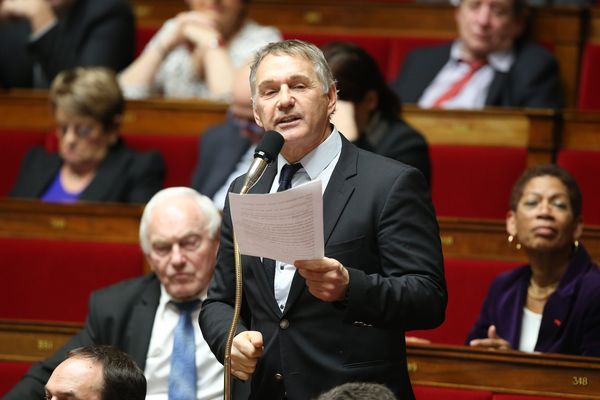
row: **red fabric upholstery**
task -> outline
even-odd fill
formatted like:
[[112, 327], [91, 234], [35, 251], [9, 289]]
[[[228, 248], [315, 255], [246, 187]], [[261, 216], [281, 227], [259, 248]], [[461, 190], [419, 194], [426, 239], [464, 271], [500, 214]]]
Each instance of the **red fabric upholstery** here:
[[545, 396], [522, 395], [514, 394], [494, 394], [491, 400], [555, 400], [564, 399], [563, 397]]
[[600, 43], [593, 43], [587, 42], [584, 48], [581, 65], [579, 81], [578, 108], [583, 111], [600, 111], [600, 76], [597, 69], [600, 64]]
[[197, 161], [199, 148], [198, 145], [199, 137], [194, 135], [141, 135], [134, 134], [122, 136], [124, 140], [132, 149], [143, 150], [160, 150], [166, 164], [166, 173], [164, 187], [179, 186], [190, 186], [193, 171]]
[[158, 31], [160, 27], [146, 26], [139, 26], [139, 24], [136, 28], [136, 42], [135, 57], [137, 58], [141, 53], [144, 49], [147, 44]]
[[480, 390], [457, 389], [451, 388], [430, 387], [430, 386], [413, 385], [413, 389], [415, 394], [416, 400], [492, 400], [492, 392]]
[[141, 275], [144, 267], [144, 258], [137, 244], [62, 241], [56, 240], [9, 238], [0, 238], [0, 253], [4, 258], [2, 267], [4, 283], [2, 290], [2, 297], [5, 301], [0, 301], [0, 319], [23, 319], [83, 322], [87, 313], [87, 301], [91, 291], [128, 278]]
[[449, 145], [430, 145], [430, 154], [432, 166], [432, 197], [436, 210], [437, 215], [458, 217], [503, 219], [507, 214], [509, 197], [512, 186], [518, 177], [526, 167], [527, 159], [527, 149], [518, 147], [457, 146]]
[[388, 58], [388, 65], [383, 71], [388, 81], [394, 80], [397, 76], [400, 70], [400, 68], [409, 52], [417, 48], [428, 47], [434, 46], [453, 40], [450, 38], [433, 38], [413, 37], [415, 38], [407, 37], [396, 37], [390, 39], [390, 50]]
[[0, 361], [0, 397], [2, 397], [16, 384], [29, 368], [32, 364], [27, 362], [9, 361]]
[[298, 39], [313, 43], [319, 47], [330, 42], [337, 41], [346, 41], [354, 43], [361, 47], [373, 57], [377, 62], [384, 76], [387, 69], [389, 50], [389, 39], [383, 36], [359, 35], [348, 34], [326, 33], [287, 32], [283, 32], [284, 39]]
[[591, 225], [600, 225], [600, 178], [600, 151], [561, 150], [558, 155], [557, 159], [557, 163], [568, 170], [575, 178], [582, 192], [583, 200], [583, 205], [582, 214], [584, 223]]
[[434, 343], [462, 345], [475, 322], [488, 289], [493, 279], [499, 274], [521, 264], [516, 262], [488, 260], [445, 259], [445, 273], [449, 298], [448, 303], [445, 322], [439, 327], [433, 330], [407, 332], [407, 336], [414, 336], [430, 340]]
[[14, 131], [6, 131], [0, 132], [0, 160], [2, 160], [2, 172], [0, 175], [0, 196], [4, 196], [9, 193], [16, 181], [22, 160], [29, 149], [35, 146], [44, 146], [45, 132], [39, 131], [34, 131], [16, 130]]

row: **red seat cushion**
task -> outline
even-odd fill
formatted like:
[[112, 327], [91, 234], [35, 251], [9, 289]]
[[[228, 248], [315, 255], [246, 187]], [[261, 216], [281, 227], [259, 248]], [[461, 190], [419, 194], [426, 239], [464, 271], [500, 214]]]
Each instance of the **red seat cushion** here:
[[3, 273], [4, 281], [2, 297], [6, 301], [0, 301], [0, 319], [21, 319], [83, 322], [87, 313], [87, 303], [90, 292], [94, 290], [144, 273], [144, 259], [138, 244], [49, 240], [40, 239], [0, 238], [0, 252], [3, 256]]
[[597, 69], [600, 64], [600, 43], [587, 42], [585, 46], [581, 63], [578, 93], [578, 108], [583, 111], [600, 111], [600, 76]]
[[137, 58], [142, 52], [148, 43], [152, 38], [158, 31], [160, 27], [150, 26], [139, 26], [139, 24], [136, 28], [136, 42], [135, 57]]
[[166, 164], [166, 173], [164, 187], [181, 186], [189, 186], [191, 182], [191, 178], [198, 158], [198, 136], [192, 135], [154, 135], [131, 134], [123, 136], [124, 141], [132, 148], [138, 150], [159, 150], [163, 157]]
[[36, 146], [43, 146], [45, 142], [46, 133], [42, 131], [14, 130], [3, 130], [0, 134], [0, 158], [2, 161], [2, 172], [0, 175], [0, 196], [4, 196], [9, 193], [16, 181], [22, 160], [29, 149]]
[[478, 316], [485, 296], [491, 283], [496, 276], [521, 264], [517, 262], [491, 260], [445, 259], [445, 272], [448, 294], [448, 302], [445, 321], [441, 326], [433, 330], [415, 331], [408, 332], [407, 335], [428, 339], [435, 343], [446, 344], [462, 345]]
[[582, 193], [583, 201], [583, 205], [582, 214], [584, 223], [592, 225], [600, 225], [600, 178], [600, 151], [566, 150], [561, 150], [558, 155], [556, 163], [570, 171], [577, 182]]
[[562, 397], [540, 396], [527, 395], [511, 394], [494, 394], [491, 400], [559, 400], [564, 398]]
[[432, 168], [432, 180], [431, 185], [432, 199], [435, 206], [437, 215], [457, 217], [504, 219], [509, 208], [509, 197], [513, 184], [526, 167], [527, 161], [527, 149], [518, 147], [463, 146], [453, 145], [435, 145], [430, 145], [430, 153]]
[[457, 389], [451, 388], [430, 387], [430, 386], [413, 385], [413, 389], [415, 394], [416, 400], [492, 400], [492, 392], [480, 390]]
[[30, 367], [31, 363], [27, 362], [9, 361], [0, 361], [0, 397], [4, 396], [20, 379]]

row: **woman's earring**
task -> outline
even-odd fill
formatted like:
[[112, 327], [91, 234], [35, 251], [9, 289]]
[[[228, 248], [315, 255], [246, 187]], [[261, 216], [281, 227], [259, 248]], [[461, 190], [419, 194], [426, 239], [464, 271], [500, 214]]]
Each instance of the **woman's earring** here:
[[[510, 244], [512, 244], [515, 238], [513, 235], [509, 235], [508, 238], [509, 245]], [[515, 248], [518, 250], [520, 250], [522, 246], [521, 245], [518, 241], [515, 245]]]
[[578, 249], [579, 245], [579, 244], [578, 240], [575, 240], [574, 243], [575, 249]]

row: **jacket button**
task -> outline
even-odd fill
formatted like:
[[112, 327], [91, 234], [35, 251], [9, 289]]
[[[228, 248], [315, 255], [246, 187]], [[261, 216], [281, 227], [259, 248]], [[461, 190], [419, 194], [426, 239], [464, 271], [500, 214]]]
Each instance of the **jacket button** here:
[[274, 380], [277, 382], [282, 382], [283, 380], [283, 375], [279, 373], [276, 373], [274, 376]]
[[289, 321], [286, 319], [282, 319], [279, 323], [280, 328], [285, 330], [286, 329], [289, 327]]

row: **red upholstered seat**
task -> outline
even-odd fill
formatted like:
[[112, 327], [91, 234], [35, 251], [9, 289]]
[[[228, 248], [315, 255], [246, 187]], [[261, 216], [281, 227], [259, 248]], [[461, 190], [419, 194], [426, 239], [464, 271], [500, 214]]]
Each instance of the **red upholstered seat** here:
[[135, 57], [139, 56], [144, 49], [147, 44], [157, 32], [159, 29], [159, 27], [149, 26], [139, 26], [139, 24], [136, 28], [136, 42]]
[[42, 131], [14, 130], [16, 131], [4, 131], [0, 132], [0, 160], [2, 160], [2, 172], [0, 175], [0, 196], [4, 196], [8, 194], [16, 181], [22, 160], [25, 155], [30, 148], [44, 145], [46, 133]]
[[384, 76], [387, 69], [389, 50], [389, 41], [388, 37], [362, 34], [361, 35], [353, 34], [329, 33], [319, 32], [321, 33], [293, 32], [283, 32], [284, 39], [298, 39], [313, 43], [319, 47], [330, 42], [337, 41], [346, 41], [354, 43], [361, 47], [373, 57], [377, 62]]
[[493, 392], [481, 390], [471, 390], [465, 389], [445, 388], [417, 385], [413, 385], [413, 389], [415, 394], [416, 400], [492, 400]]
[[8, 361], [0, 361], [0, 397], [2, 397], [16, 384], [29, 368], [32, 364], [28, 362]]
[[600, 111], [600, 76], [598, 73], [598, 66], [600, 63], [600, 43], [587, 42], [584, 48], [580, 71], [578, 94], [578, 109], [584, 111]]
[[555, 400], [564, 399], [563, 397], [545, 396], [522, 395], [516, 394], [494, 394], [491, 400]]
[[159, 150], [163, 157], [166, 164], [166, 173], [164, 187], [179, 186], [190, 186], [193, 171], [197, 161], [199, 148], [198, 143], [199, 137], [194, 135], [147, 135], [131, 134], [123, 136], [124, 140], [131, 148], [139, 150]]
[[432, 197], [437, 215], [458, 217], [503, 219], [506, 215], [508, 208], [509, 197], [512, 186], [518, 177], [526, 167], [527, 161], [527, 148], [513, 147], [504, 147], [441, 145], [430, 145], [430, 154], [432, 166]]
[[87, 303], [90, 292], [94, 290], [122, 280], [143, 274], [144, 259], [138, 244], [98, 242], [83, 242], [36, 239], [2, 238], [0, 240], [0, 252], [3, 256], [2, 272], [4, 284], [2, 290], [3, 301], [0, 301], [0, 319], [50, 320], [72, 322], [83, 322], [87, 313]]
[[408, 53], [413, 50], [419, 48], [435, 46], [452, 40], [451, 38], [443, 38], [409, 37], [394, 37], [390, 39], [388, 62], [388, 64], [383, 71], [388, 81], [394, 80], [397, 76], [404, 61]]
[[600, 151], [566, 150], [561, 150], [558, 154], [557, 163], [568, 170], [573, 175], [581, 189], [583, 198], [583, 208], [582, 212], [584, 224], [593, 225], [600, 225]]
[[499, 274], [521, 264], [517, 262], [490, 260], [445, 259], [445, 273], [449, 298], [446, 313], [445, 322], [439, 327], [433, 330], [415, 331], [408, 332], [407, 336], [414, 336], [430, 340], [434, 343], [462, 345], [475, 322], [488, 289], [494, 278]]

